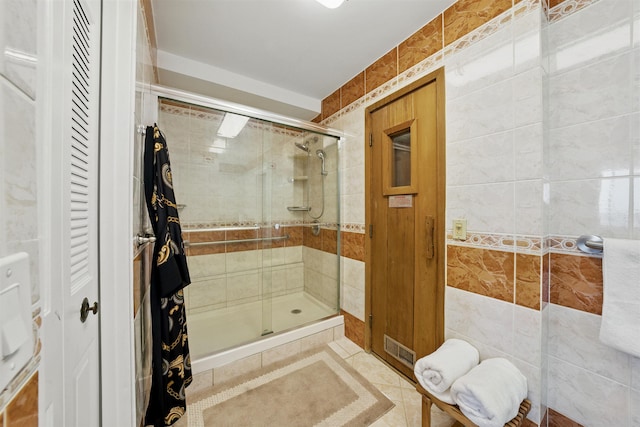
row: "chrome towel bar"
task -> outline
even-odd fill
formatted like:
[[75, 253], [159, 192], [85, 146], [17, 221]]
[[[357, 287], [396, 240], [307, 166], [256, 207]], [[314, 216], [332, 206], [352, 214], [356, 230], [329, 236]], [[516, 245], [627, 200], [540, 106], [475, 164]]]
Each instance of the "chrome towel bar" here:
[[274, 237], [256, 238], [245, 239], [227, 240], [218, 241], [202, 242], [196, 242], [192, 243], [189, 241], [184, 241], [184, 247], [193, 247], [215, 245], [221, 244], [240, 243], [247, 243], [268, 241], [285, 240], [289, 239], [291, 237], [287, 234], [288, 235]]
[[254, 225], [256, 226], [238, 226], [218, 227], [210, 228], [188, 229], [183, 229], [182, 231], [183, 233], [192, 232], [206, 232], [227, 231], [231, 231], [254, 230], [259, 230], [261, 226]]
[[581, 235], [577, 240], [577, 248], [583, 252], [593, 254], [602, 253], [603, 249], [603, 240], [600, 236], [594, 235]]

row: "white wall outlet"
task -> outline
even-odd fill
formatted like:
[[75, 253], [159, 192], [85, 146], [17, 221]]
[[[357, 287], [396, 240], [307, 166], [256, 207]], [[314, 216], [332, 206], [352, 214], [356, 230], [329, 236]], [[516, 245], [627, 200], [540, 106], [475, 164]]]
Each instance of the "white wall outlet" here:
[[460, 240], [466, 240], [467, 236], [467, 220], [465, 219], [454, 219], [453, 222], [453, 239]]

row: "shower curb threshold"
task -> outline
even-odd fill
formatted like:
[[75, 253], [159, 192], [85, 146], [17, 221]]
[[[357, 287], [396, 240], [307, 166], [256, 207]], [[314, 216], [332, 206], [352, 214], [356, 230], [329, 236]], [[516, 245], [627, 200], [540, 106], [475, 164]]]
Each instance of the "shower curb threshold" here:
[[222, 351], [217, 353], [192, 362], [192, 370], [194, 374], [200, 373], [217, 368], [250, 356], [261, 353], [265, 351], [306, 337], [344, 324], [344, 315], [336, 315], [336, 316], [272, 336], [269, 336], [258, 341], [242, 345], [238, 347]]

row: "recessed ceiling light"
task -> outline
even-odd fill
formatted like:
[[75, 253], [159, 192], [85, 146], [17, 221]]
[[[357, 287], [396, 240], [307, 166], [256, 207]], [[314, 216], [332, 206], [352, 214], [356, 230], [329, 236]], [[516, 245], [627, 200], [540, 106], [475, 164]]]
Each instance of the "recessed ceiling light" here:
[[338, 7], [345, 1], [343, 0], [315, 0], [324, 6], [328, 8], [333, 9]]

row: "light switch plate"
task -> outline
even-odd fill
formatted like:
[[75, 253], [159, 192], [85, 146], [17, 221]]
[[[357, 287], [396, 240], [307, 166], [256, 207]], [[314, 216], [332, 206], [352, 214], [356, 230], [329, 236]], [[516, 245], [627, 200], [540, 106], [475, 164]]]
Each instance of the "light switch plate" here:
[[460, 240], [466, 240], [467, 236], [467, 223], [466, 219], [454, 219], [453, 222], [453, 239]]
[[33, 355], [34, 343], [32, 331], [31, 292], [29, 257], [27, 253], [22, 252], [0, 259], [0, 390], [4, 389], [13, 378], [29, 361]]

